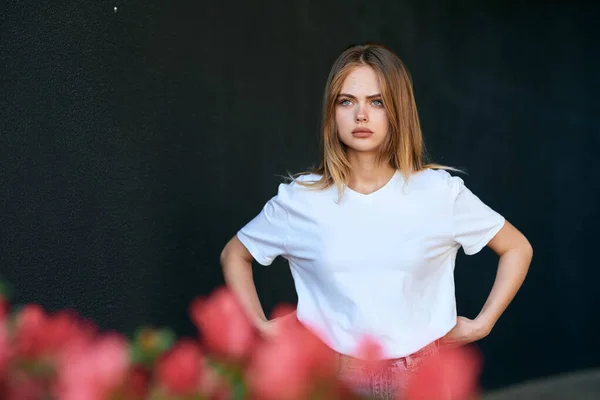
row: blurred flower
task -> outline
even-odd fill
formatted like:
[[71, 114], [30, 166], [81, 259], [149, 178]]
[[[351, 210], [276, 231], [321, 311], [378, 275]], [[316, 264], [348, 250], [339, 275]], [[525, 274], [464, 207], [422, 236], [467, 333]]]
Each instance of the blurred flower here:
[[442, 348], [439, 353], [427, 357], [414, 374], [409, 375], [406, 390], [402, 399], [413, 400], [462, 400], [470, 398], [476, 392], [479, 375], [482, 365], [481, 357], [473, 346], [464, 346], [457, 348]]
[[133, 364], [143, 366], [150, 369], [156, 364], [156, 360], [166, 351], [172, 347], [176, 340], [176, 335], [169, 329], [157, 329], [149, 327], [142, 327], [136, 331], [131, 344], [131, 360]]
[[201, 384], [201, 392], [204, 397], [210, 400], [230, 400], [233, 396], [232, 384], [221, 374], [220, 374], [214, 369], [206, 365]]
[[160, 383], [167, 391], [170, 395], [188, 395], [196, 393], [199, 390], [204, 368], [204, 363], [203, 356], [197, 343], [188, 339], [182, 339], [158, 361], [157, 370], [157, 377]]
[[224, 286], [216, 290], [207, 298], [195, 298], [190, 307], [191, 319], [199, 330], [201, 338], [206, 347], [217, 355], [234, 360], [242, 360], [248, 356], [255, 344], [257, 337], [256, 331], [249, 321], [240, 304], [232, 292]]
[[[193, 339], [177, 340], [172, 330], [147, 328], [139, 329], [130, 343], [118, 334], [99, 335], [94, 324], [83, 320], [73, 312], [66, 311], [50, 314], [37, 304], [27, 305], [13, 317], [9, 315], [8, 304], [0, 291], [0, 399], [13, 400], [116, 400], [175, 399], [200, 398], [208, 400], [224, 400], [232, 398], [243, 398], [267, 400], [303, 400], [307, 398], [361, 399], [338, 374], [338, 360], [334, 351], [318, 338], [322, 336], [312, 327], [299, 322], [294, 308], [286, 305], [277, 307], [269, 324], [274, 328], [261, 338], [250, 323], [235, 296], [225, 287], [221, 287], [207, 298], [196, 298], [190, 305], [190, 316], [207, 348], [201, 348], [201, 343]], [[406, 386], [402, 393], [402, 400], [463, 400], [475, 394], [482, 362], [475, 348], [464, 347], [455, 349], [445, 348], [438, 354], [428, 355], [416, 364], [417, 370], [407, 376]], [[385, 365], [383, 349], [373, 337], [364, 336], [353, 356], [361, 361], [360, 373], [377, 374]]]
[[62, 311], [53, 315], [47, 315], [40, 306], [33, 304], [24, 307], [17, 316], [15, 344], [15, 349], [17, 356], [32, 359], [42, 357], [51, 357], [55, 356], [67, 346], [79, 341], [87, 341], [91, 340], [92, 336], [88, 325], [81, 324], [74, 313], [66, 311]]
[[126, 377], [123, 383], [123, 386], [120, 391], [122, 394], [122, 398], [129, 400], [141, 400], [146, 399], [150, 390], [151, 379], [152, 377], [150, 371], [141, 366], [131, 366], [126, 374]]
[[9, 303], [7, 299], [0, 294], [0, 321], [2, 321], [7, 317], [9, 310]]
[[0, 381], [2, 381], [2, 377], [5, 372], [6, 367], [9, 359], [10, 351], [10, 345], [9, 341], [8, 332], [5, 319], [0, 319]]
[[361, 366], [365, 369], [360, 370], [363, 371], [368, 375], [376, 374], [386, 368], [383, 351], [382, 347], [378, 341], [369, 335], [365, 335], [361, 340], [355, 353], [354, 357], [361, 360]]
[[11, 375], [11, 379], [7, 381], [2, 394], [2, 400], [37, 400], [44, 399], [48, 391], [49, 383], [47, 380], [32, 377], [20, 371]]
[[260, 399], [292, 400], [307, 398], [316, 386], [327, 381], [331, 383], [335, 382], [336, 364], [335, 353], [321, 341], [295, 318], [281, 318], [275, 336], [261, 342], [255, 351], [248, 369], [248, 384], [251, 392]]
[[33, 304], [25, 306], [19, 313], [17, 316], [17, 320], [15, 345], [18, 356], [23, 357], [35, 357], [39, 352], [39, 343], [43, 335], [42, 333], [45, 317], [44, 312], [40, 306]]
[[79, 344], [67, 347], [59, 362], [58, 380], [55, 389], [55, 394], [58, 400], [101, 400], [108, 399], [112, 392], [116, 390], [122, 383], [129, 366], [128, 346], [126, 341], [116, 334], [109, 334], [86, 345]]

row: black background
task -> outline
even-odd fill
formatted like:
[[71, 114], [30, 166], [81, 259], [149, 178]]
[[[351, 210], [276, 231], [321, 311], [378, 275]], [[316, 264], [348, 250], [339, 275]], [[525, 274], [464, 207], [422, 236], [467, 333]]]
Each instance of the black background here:
[[[218, 258], [224, 243], [275, 194], [280, 175], [305, 169], [318, 161], [318, 134], [321, 97], [329, 67], [340, 52], [353, 42], [380, 41], [397, 52], [411, 72], [426, 141], [435, 161], [466, 169], [465, 182], [474, 192], [525, 233], [535, 248], [534, 260], [525, 286], [489, 336], [479, 343], [485, 357], [484, 387], [494, 388], [545, 375], [600, 366], [598, 282], [600, 278], [596, 233], [600, 220], [600, 170], [597, 156], [600, 143], [597, 102], [599, 61], [597, 7], [567, 2], [539, 5], [533, 2], [417, 1], [304, 1], [241, 2], [171, 1], [25, 2], [8, 0], [1, 9], [0, 168], [0, 275], [12, 284], [16, 303], [36, 302], [51, 310], [72, 307], [104, 328], [130, 333], [139, 325], [171, 326], [181, 335], [196, 335], [186, 310], [191, 299], [223, 283]], [[484, 302], [495, 277], [496, 257], [488, 248], [473, 258], [459, 254], [456, 273], [459, 313], [473, 318]], [[270, 267], [256, 267], [256, 283], [267, 313], [278, 303], [297, 301], [288, 267], [280, 259]]]

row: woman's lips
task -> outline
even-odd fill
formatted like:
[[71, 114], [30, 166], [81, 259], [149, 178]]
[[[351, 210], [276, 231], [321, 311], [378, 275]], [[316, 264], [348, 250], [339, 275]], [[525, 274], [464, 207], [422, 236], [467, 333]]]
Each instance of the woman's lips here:
[[360, 138], [365, 138], [369, 137], [373, 135], [373, 131], [367, 128], [357, 128], [352, 131], [352, 135], [355, 137]]

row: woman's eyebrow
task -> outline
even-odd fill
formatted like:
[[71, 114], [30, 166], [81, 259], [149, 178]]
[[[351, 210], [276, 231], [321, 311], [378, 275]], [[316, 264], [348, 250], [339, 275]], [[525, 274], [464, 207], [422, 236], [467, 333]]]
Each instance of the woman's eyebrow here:
[[[353, 95], [344, 93], [341, 93], [337, 96], [340, 97], [347, 97], [352, 99], [356, 99], [357, 98]], [[377, 93], [379, 94], [375, 94], [367, 96], [366, 97], [367, 99], [371, 99], [379, 97], [381, 97], [381, 94]]]

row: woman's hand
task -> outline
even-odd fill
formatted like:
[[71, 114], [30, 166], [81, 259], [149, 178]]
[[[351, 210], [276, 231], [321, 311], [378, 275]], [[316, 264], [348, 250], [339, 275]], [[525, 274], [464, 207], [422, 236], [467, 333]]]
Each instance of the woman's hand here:
[[283, 324], [293, 321], [296, 321], [296, 315], [295, 311], [282, 316], [274, 318], [270, 320], [265, 320], [260, 322], [257, 327], [260, 336], [266, 339], [271, 339], [278, 335], [281, 329]]
[[448, 347], [459, 347], [476, 341], [486, 337], [491, 330], [485, 326], [478, 320], [472, 320], [465, 317], [458, 317], [457, 322], [453, 329], [440, 339], [440, 345]]
[[278, 328], [277, 319], [273, 319], [275, 320], [267, 320], [260, 323], [257, 327], [260, 336], [266, 339], [272, 338], [276, 336], [277, 334]]

